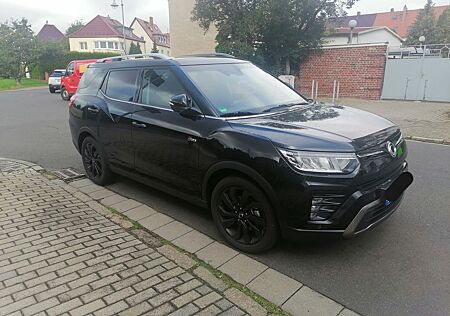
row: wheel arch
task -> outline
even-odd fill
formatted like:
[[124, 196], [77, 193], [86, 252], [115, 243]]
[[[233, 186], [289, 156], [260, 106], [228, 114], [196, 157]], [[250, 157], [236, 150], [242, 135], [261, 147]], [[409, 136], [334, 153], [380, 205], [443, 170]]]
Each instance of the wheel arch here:
[[86, 128], [81, 130], [78, 137], [77, 144], [79, 152], [81, 152], [81, 147], [83, 142], [87, 137], [91, 137], [96, 140], [97, 140], [93, 132], [89, 129]]
[[256, 184], [266, 194], [276, 213], [278, 221], [282, 220], [279, 201], [274, 191], [268, 181], [255, 170], [241, 163], [232, 161], [226, 161], [224, 162], [219, 162], [208, 169], [204, 178], [202, 189], [202, 197], [209, 207], [210, 207], [212, 193], [216, 185], [224, 178], [230, 176], [235, 175], [244, 177]]

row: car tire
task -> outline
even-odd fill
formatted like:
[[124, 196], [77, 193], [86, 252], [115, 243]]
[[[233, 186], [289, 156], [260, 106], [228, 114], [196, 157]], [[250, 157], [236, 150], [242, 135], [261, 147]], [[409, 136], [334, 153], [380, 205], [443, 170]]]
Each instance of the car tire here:
[[49, 87], [49, 89], [50, 93], [54, 94], [55, 93], [55, 89], [51, 87]]
[[81, 148], [81, 153], [83, 164], [86, 174], [86, 176], [96, 184], [103, 186], [109, 184], [113, 181], [114, 177], [113, 173], [108, 166], [107, 160], [103, 150], [99, 144], [94, 138], [90, 137], [86, 137], [83, 142]]
[[236, 176], [230, 176], [220, 181], [213, 190], [211, 198], [211, 210], [214, 221], [220, 233], [227, 242], [237, 249], [249, 253], [259, 253], [264, 252], [274, 247], [279, 238], [279, 229], [277, 220], [272, 205], [264, 192], [256, 185], [247, 179]]
[[61, 93], [61, 98], [65, 101], [69, 101], [71, 96], [70, 95], [68, 91], [67, 91], [65, 87], [63, 87], [62, 89], [61, 87], [60, 95]]

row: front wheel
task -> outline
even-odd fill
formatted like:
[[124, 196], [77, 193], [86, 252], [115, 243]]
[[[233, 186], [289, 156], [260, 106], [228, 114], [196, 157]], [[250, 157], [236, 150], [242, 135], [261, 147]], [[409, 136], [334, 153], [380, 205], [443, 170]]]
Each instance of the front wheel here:
[[211, 199], [211, 208], [214, 221], [219, 231], [228, 243], [242, 251], [250, 253], [260, 253], [271, 249], [276, 243], [279, 237], [278, 224], [272, 207], [264, 192], [258, 186], [244, 178], [234, 176], [225, 178], [218, 183], [213, 191]]
[[61, 90], [61, 98], [65, 101], [69, 101], [70, 99], [70, 95], [68, 91], [67, 91], [65, 87], [62, 87]]
[[106, 185], [110, 183], [113, 179], [114, 175], [107, 165], [106, 159], [102, 149], [98, 143], [91, 137], [86, 137], [83, 142], [81, 148], [81, 153], [84, 167], [87, 177], [95, 183], [99, 185]]

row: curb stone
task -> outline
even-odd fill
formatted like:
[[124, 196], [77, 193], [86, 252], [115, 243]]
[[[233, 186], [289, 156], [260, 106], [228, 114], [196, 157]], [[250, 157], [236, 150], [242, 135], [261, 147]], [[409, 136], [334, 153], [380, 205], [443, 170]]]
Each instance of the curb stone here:
[[450, 145], [450, 140], [440, 139], [430, 138], [415, 136], [405, 136], [405, 139], [410, 140], [421, 142], [436, 144], [449, 145]]
[[[273, 305], [283, 309], [278, 311], [285, 314], [300, 315], [298, 311], [307, 311], [313, 315], [359, 315], [337, 302], [313, 290], [299, 282], [266, 266], [243, 254], [191, 228], [176, 239], [175, 247], [171, 246], [171, 241], [164, 242], [162, 247], [157, 248], [157, 251], [166, 256], [182, 267], [192, 269], [199, 265], [200, 260], [211, 269], [215, 270], [238, 283], [230, 287], [206, 268], [200, 266], [194, 269], [194, 274], [212, 287], [222, 289], [228, 288], [222, 293], [231, 301], [251, 315], [267, 315], [268, 310], [259, 303], [255, 294]], [[51, 183], [62, 188], [67, 192], [79, 198], [96, 212], [108, 218], [137, 237], [142, 234], [134, 232], [135, 223], [139, 224], [143, 222], [148, 224], [152, 217], [162, 216], [165, 220], [157, 225], [142, 225], [153, 234], [157, 235], [156, 229], [172, 236], [169, 229], [188, 226], [141, 203], [124, 197], [111, 191], [111, 195], [106, 202], [115, 201], [126, 201], [131, 203], [132, 208], [121, 214], [110, 206], [119, 202], [102, 205], [103, 199], [93, 199], [89, 194], [95, 195], [96, 190], [87, 194], [82, 193], [82, 187], [92, 186], [93, 182], [87, 179], [82, 179], [67, 183], [59, 180], [51, 180]], [[281, 287], [285, 286], [290, 289], [274, 296], [267, 293], [267, 283], [260, 279], [271, 270], [272, 275], [280, 274], [277, 286]], [[34, 163], [12, 159], [0, 158], [0, 162], [4, 161], [15, 162], [27, 166], [35, 171], [45, 171]], [[185, 250], [181, 246], [190, 245], [183, 239], [193, 235], [195, 242], [190, 252]], [[126, 213], [132, 212], [136, 209], [140, 210], [139, 221], [129, 220]], [[256, 268], [250, 265], [244, 274], [239, 273], [242, 262], [255, 262]], [[216, 261], [217, 249], [222, 249], [225, 256]], [[324, 306], [331, 307], [322, 312], [314, 313]], [[109, 191], [105, 188], [99, 186], [98, 190]], [[141, 213], [148, 209], [148, 216]], [[141, 229], [135, 229], [140, 232], [146, 232]], [[164, 236], [158, 236], [165, 241]], [[232, 278], [227, 274], [231, 273]]]

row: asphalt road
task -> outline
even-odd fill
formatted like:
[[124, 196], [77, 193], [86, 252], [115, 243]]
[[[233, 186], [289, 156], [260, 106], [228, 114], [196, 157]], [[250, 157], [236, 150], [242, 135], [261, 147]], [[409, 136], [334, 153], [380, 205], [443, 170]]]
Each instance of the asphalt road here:
[[[409, 142], [409, 166], [415, 177], [415, 182], [408, 192], [401, 207], [390, 219], [376, 229], [351, 240], [306, 240], [300, 243], [281, 242], [273, 251], [254, 258], [296, 279], [364, 315], [450, 315], [450, 146]], [[45, 89], [31, 91], [9, 92], [0, 93], [0, 156], [33, 161], [50, 170], [70, 167], [81, 170], [80, 159], [71, 142], [67, 121], [67, 104], [56, 95], [50, 95]], [[126, 179], [118, 179], [111, 189], [145, 203], [215, 238], [220, 239], [207, 212], [180, 200]]]

